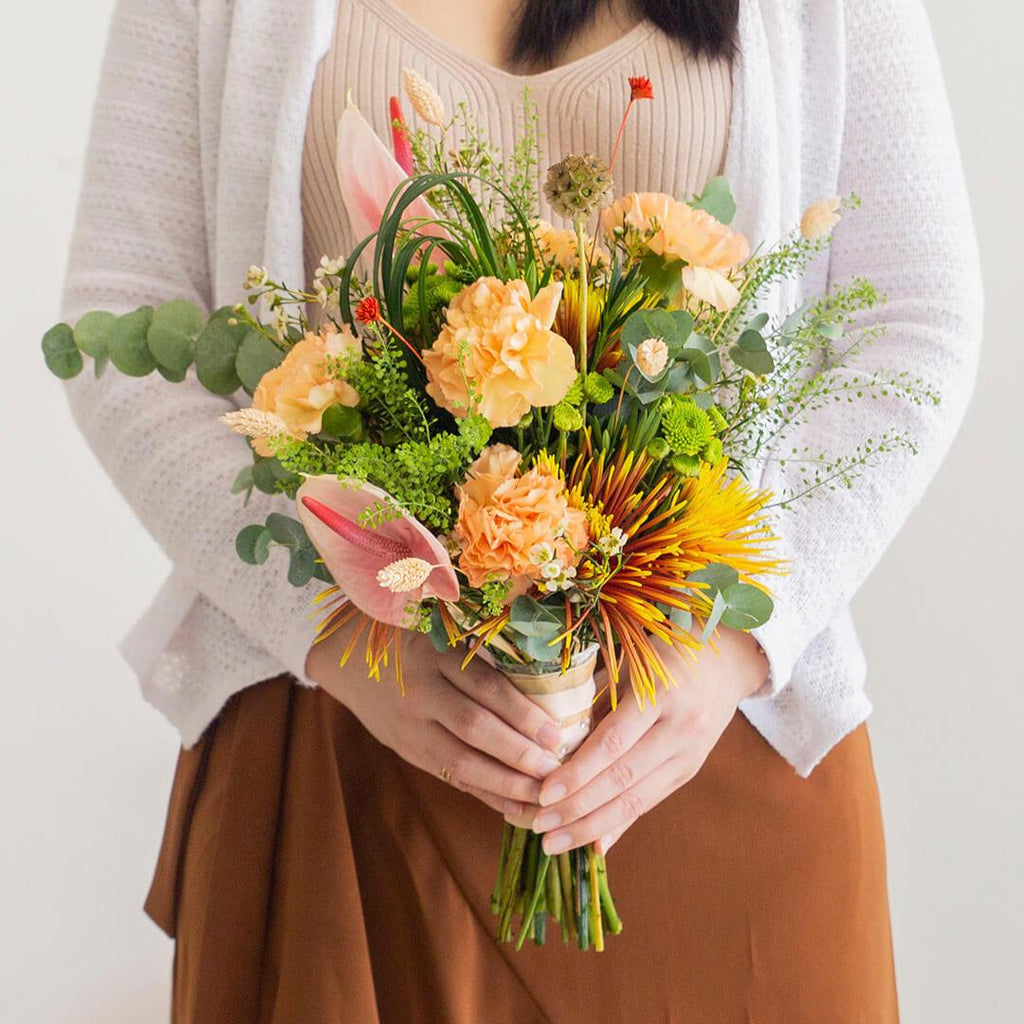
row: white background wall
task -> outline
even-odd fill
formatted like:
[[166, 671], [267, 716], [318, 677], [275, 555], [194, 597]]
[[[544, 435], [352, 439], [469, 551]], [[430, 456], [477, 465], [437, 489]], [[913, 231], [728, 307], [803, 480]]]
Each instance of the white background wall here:
[[[0, 63], [0, 238], [0, 280], [4, 286], [3, 436], [0, 618], [5, 674], [0, 702], [0, 835], [0, 1020], [14, 1024], [148, 1024], [166, 1019], [171, 944], [140, 912], [158, 845], [176, 751], [174, 733], [141, 699], [114, 646], [166, 572], [165, 560], [114, 492], [73, 428], [59, 387], [43, 370], [36, 339], [55, 317], [92, 99], [112, 0], [6, 2], [2, 22], [4, 58]], [[888, 832], [892, 902], [904, 1020], [910, 1024], [1000, 1023], [1020, 1020], [1019, 980], [1024, 964], [1024, 788], [1021, 753], [1024, 692], [1019, 596], [1024, 590], [1020, 395], [1024, 382], [1020, 330], [1022, 208], [1018, 187], [1022, 161], [1019, 50], [1024, 24], [1018, 5], [928, 0], [959, 127], [985, 260], [988, 300], [986, 348], [978, 392], [965, 429], [938, 481], [858, 600], [857, 609], [872, 666], [871, 691], [877, 707], [872, 727]]]

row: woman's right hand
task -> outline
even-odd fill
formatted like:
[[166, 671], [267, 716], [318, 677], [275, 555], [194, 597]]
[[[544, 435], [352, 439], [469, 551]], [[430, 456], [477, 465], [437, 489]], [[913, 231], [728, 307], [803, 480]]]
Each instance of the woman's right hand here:
[[552, 753], [560, 741], [560, 733], [552, 720], [526, 697], [519, 693], [502, 674], [477, 657], [463, 671], [460, 651], [438, 653], [425, 635], [404, 633], [401, 639], [405, 696], [394, 681], [384, 678], [379, 682], [369, 679], [358, 648], [345, 666], [338, 665], [350, 634], [345, 628], [311, 649], [307, 662], [307, 675], [352, 711], [372, 736], [410, 763], [475, 796], [510, 819], [526, 819], [537, 809], [540, 781], [560, 764]]

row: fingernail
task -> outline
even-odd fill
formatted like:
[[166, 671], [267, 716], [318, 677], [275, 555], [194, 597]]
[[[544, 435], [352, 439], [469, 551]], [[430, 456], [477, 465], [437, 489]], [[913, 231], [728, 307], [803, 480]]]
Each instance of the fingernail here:
[[533, 824], [533, 831], [538, 832], [545, 832], [562, 824], [562, 816], [557, 812], [548, 812], [537, 817]]
[[557, 769], [560, 763], [556, 759], [549, 757], [543, 757], [538, 764], [538, 771], [542, 776], [546, 776]]
[[545, 853], [550, 856], [566, 851], [571, 846], [571, 836], [567, 833], [558, 833], [546, 836], [543, 841], [543, 848]]
[[567, 794], [567, 787], [561, 783], [555, 783], [550, 786], [542, 789], [539, 802], [543, 807], [554, 803], [564, 798]]
[[552, 722], [545, 722], [538, 731], [537, 738], [540, 744], [551, 749], [557, 749], [561, 741], [561, 731]]

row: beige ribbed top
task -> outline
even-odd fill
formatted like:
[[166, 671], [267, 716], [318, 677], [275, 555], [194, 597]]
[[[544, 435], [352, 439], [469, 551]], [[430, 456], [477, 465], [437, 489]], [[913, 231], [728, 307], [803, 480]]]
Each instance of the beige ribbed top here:
[[[486, 65], [426, 31], [390, 0], [344, 0], [340, 4], [333, 41], [318, 68], [311, 98], [303, 156], [302, 199], [305, 262], [310, 278], [322, 255], [345, 256], [355, 245], [340, 196], [335, 171], [336, 125], [345, 105], [347, 90], [382, 140], [390, 146], [389, 95], [401, 94], [402, 68], [413, 67], [437, 89], [449, 111], [464, 101], [496, 147], [510, 152], [525, 86], [537, 106], [542, 137], [539, 175], [569, 152], [609, 156], [628, 96], [627, 76], [645, 75], [652, 79], [656, 100], [637, 103], [626, 130], [615, 175], [616, 194], [632, 190], [663, 191], [683, 198], [697, 191], [723, 168], [731, 106], [731, 74], [729, 61], [692, 56], [649, 22], [643, 22], [608, 46], [578, 60], [535, 75], [517, 75]], [[414, 116], [403, 98], [407, 118]]]

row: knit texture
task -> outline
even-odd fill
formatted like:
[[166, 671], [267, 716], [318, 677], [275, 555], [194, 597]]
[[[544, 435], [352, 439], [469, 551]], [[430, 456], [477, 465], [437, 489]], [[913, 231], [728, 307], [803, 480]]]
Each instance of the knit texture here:
[[[871, 710], [863, 691], [865, 670], [847, 605], [925, 490], [952, 440], [971, 392], [980, 337], [981, 293], [976, 245], [940, 70], [920, 0], [742, 0], [726, 169], [740, 208], [737, 226], [754, 239], [774, 240], [796, 223], [808, 202], [856, 188], [866, 207], [840, 224], [832, 250], [798, 287], [777, 288], [768, 301], [774, 310], [854, 274], [871, 277], [890, 301], [870, 317], [888, 323], [888, 335], [861, 356], [857, 368], [922, 376], [944, 396], [941, 407], [918, 408], [884, 400], [823, 410], [784, 443], [844, 450], [887, 429], [910, 430], [919, 445], [916, 457], [888, 457], [850, 491], [831, 491], [779, 518], [780, 556], [791, 561], [791, 573], [775, 582], [776, 614], [757, 634], [772, 663], [772, 683], [740, 708], [775, 748], [803, 775]], [[210, 309], [236, 300], [247, 265], [260, 261], [289, 283], [303, 281], [302, 156], [309, 101], [318, 63], [331, 44], [336, 0], [121, 0], [115, 13], [95, 114], [68, 274], [63, 317], [72, 322], [89, 308], [123, 309], [184, 296]], [[74, 415], [104, 467], [174, 564], [175, 574], [123, 646], [149, 697], [192, 743], [233, 692], [287, 669], [301, 679], [313, 628], [308, 616], [315, 588], [291, 589], [278, 562], [254, 569], [237, 560], [232, 539], [242, 526], [260, 520], [281, 501], [257, 495], [246, 509], [228, 488], [247, 455], [244, 441], [215, 421], [236, 403], [207, 394], [196, 383], [170, 386], [158, 378], [128, 379], [111, 372], [98, 381], [85, 374], [67, 385]], [[780, 491], [796, 482], [769, 461], [761, 483]], [[661, 159], [663, 139], [654, 136], [644, 147]], [[567, 110], [567, 116], [588, 118], [586, 104]]]

